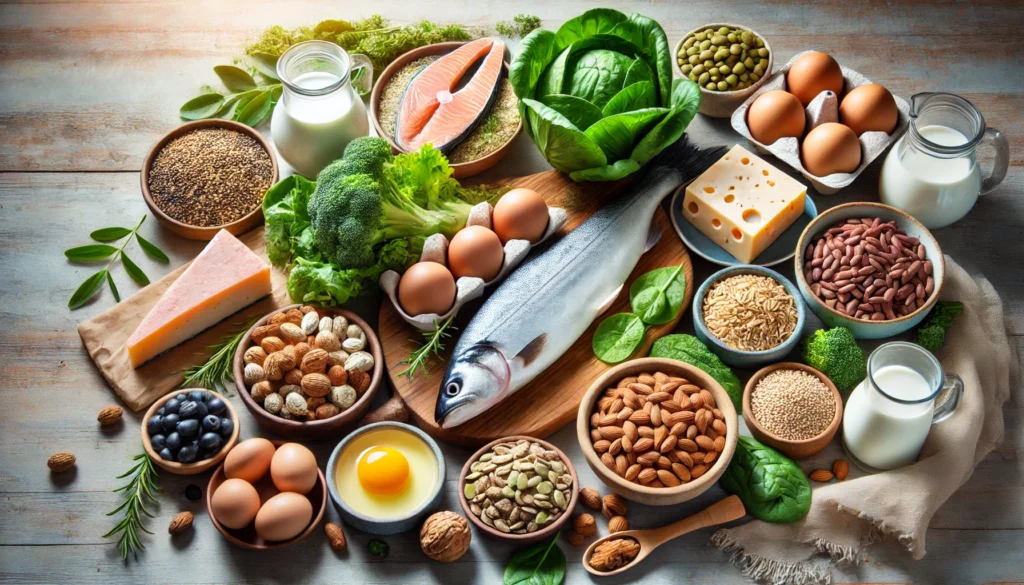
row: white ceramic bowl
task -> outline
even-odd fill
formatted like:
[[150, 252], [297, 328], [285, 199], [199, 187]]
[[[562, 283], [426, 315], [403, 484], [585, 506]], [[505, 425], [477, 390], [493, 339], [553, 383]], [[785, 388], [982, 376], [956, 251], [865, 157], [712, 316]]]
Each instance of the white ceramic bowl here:
[[774, 63], [774, 53], [766, 37], [748, 26], [729, 23], [714, 23], [701, 26], [685, 33], [676, 44], [672, 54], [673, 68], [674, 72], [681, 77], [688, 78], [682, 72], [678, 54], [684, 42], [689, 35], [697, 33], [709, 28], [717, 29], [723, 26], [745, 30], [749, 31], [764, 41], [764, 45], [769, 51], [768, 66], [761, 78], [752, 85], [744, 89], [724, 92], [711, 90], [701, 87], [701, 102], [699, 108], [699, 113], [714, 118], [729, 118], [737, 108], [760, 88], [771, 76]]

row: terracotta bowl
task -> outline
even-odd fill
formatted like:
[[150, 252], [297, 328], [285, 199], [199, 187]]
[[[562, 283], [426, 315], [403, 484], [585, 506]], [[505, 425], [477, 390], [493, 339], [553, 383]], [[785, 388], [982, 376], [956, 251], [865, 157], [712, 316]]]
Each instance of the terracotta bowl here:
[[[226, 480], [223, 465], [220, 465], [211, 476], [206, 493], [206, 503], [208, 516], [219, 532], [230, 542], [242, 548], [261, 550], [283, 548], [294, 544], [305, 538], [321, 523], [326, 507], [327, 490], [325, 477], [322, 470], [318, 469], [318, 479], [311, 491], [306, 495], [313, 507], [313, 519], [304, 531], [292, 539], [284, 541], [266, 541], [259, 537], [253, 525], [237, 530], [227, 528], [220, 523], [213, 514], [211, 502], [213, 493]], [[260, 496], [261, 505], [268, 499], [279, 492], [274, 486], [268, 474], [254, 484]], [[276, 448], [282, 446], [286, 441], [272, 441]]]
[[[467, 461], [460, 474], [458, 488], [458, 498], [464, 512], [476, 529], [490, 537], [520, 544], [528, 544], [538, 542], [545, 539], [558, 532], [570, 518], [577, 503], [580, 489], [578, 476], [570, 459], [557, 447], [543, 440], [532, 437], [520, 435], [513, 435], [490, 442], [474, 453]], [[547, 449], [555, 451], [567, 469], [572, 478], [572, 494], [565, 511], [555, 520], [536, 532], [524, 534], [505, 533], [492, 527], [488, 526], [472, 513], [469, 501], [463, 496], [466, 484], [466, 477], [470, 472], [470, 465], [494, 446], [500, 443], [519, 440], [524, 439], [540, 444]]]
[[[807, 365], [795, 362], [780, 362], [762, 368], [753, 375], [746, 384], [743, 395], [743, 418], [752, 435], [759, 441], [778, 450], [794, 460], [809, 457], [823, 450], [831, 441], [839, 428], [843, 413], [843, 401], [838, 389], [826, 375], [818, 370]], [[780, 437], [764, 429], [752, 415], [751, 402], [751, 393], [763, 377], [772, 372], [781, 369], [801, 370], [816, 376], [831, 390], [836, 406], [835, 416], [828, 426], [821, 434], [806, 440], [791, 440]]]
[[161, 225], [178, 235], [189, 239], [206, 241], [211, 240], [222, 228], [235, 236], [241, 235], [261, 223], [263, 219], [262, 206], [258, 205], [250, 213], [235, 221], [224, 225], [208, 227], [195, 226], [183, 223], [170, 217], [155, 204], [149, 189], [149, 170], [160, 150], [170, 141], [196, 129], [209, 128], [223, 128], [238, 131], [255, 139], [269, 155], [272, 163], [272, 175], [271, 186], [279, 181], [279, 170], [276, 156], [269, 144], [259, 133], [250, 127], [234, 121], [218, 119], [208, 119], [190, 122], [177, 127], [166, 134], [158, 141], [146, 156], [141, 170], [141, 187], [144, 200], [154, 216]]
[[[625, 362], [608, 370], [595, 380], [582, 399], [577, 418], [577, 428], [578, 440], [587, 462], [597, 476], [615, 493], [629, 500], [648, 505], [670, 505], [690, 500], [700, 495], [714, 484], [724, 472], [734, 453], [739, 434], [737, 413], [728, 393], [716, 380], [702, 370], [681, 361], [661, 358], [641, 358]], [[696, 385], [709, 391], [724, 416], [726, 427], [726, 446], [712, 465], [701, 477], [674, 487], [650, 487], [628, 481], [606, 467], [593, 447], [590, 432], [590, 419], [599, 398], [606, 389], [614, 386], [622, 378], [657, 371], [685, 378]]]
[[696, 33], [709, 28], [717, 29], [723, 26], [742, 29], [751, 32], [763, 40], [765, 45], [769, 52], [767, 69], [758, 81], [752, 85], [742, 90], [722, 92], [718, 91], [711, 91], [701, 86], [701, 102], [699, 108], [699, 112], [704, 115], [715, 118], [728, 118], [741, 104], [761, 87], [771, 75], [774, 62], [774, 53], [766, 37], [760, 33], [747, 26], [728, 23], [716, 23], [703, 25], [685, 33], [675, 46], [672, 59], [675, 73], [682, 77], [687, 77], [682, 73], [678, 55], [686, 38], [692, 33]]
[[[400, 56], [387, 67], [382, 72], [373, 86], [370, 99], [370, 117], [377, 135], [386, 139], [396, 154], [403, 152], [393, 140], [392, 131], [386, 131], [382, 126], [379, 119], [379, 103], [384, 87], [393, 75], [412, 61], [431, 55], [444, 55], [463, 45], [463, 42], [444, 42], [416, 48]], [[517, 129], [507, 142], [494, 151], [477, 160], [450, 164], [455, 179], [462, 179], [479, 174], [493, 167], [506, 155], [512, 144], [521, 133], [523, 126], [520, 119]], [[508, 77], [509, 62], [505, 61], [504, 66], [504, 78]]]
[[[162, 397], [152, 404], [143, 417], [141, 425], [141, 435], [144, 449], [156, 465], [172, 473], [180, 475], [193, 475], [201, 473], [217, 465], [225, 458], [228, 451], [238, 442], [240, 426], [238, 414], [228, 399], [218, 393], [202, 388], [176, 389]], [[178, 394], [191, 392], [189, 391], [204, 391], [220, 399], [225, 403], [227, 416], [223, 417], [231, 419], [234, 423], [234, 430], [222, 448], [214, 457], [188, 464], [165, 460], [154, 450], [147, 430], [148, 422], [165, 403]]]
[[322, 316], [345, 316], [349, 322], [362, 328], [367, 338], [366, 351], [372, 354], [375, 364], [371, 376], [370, 386], [351, 407], [334, 417], [325, 420], [301, 421], [286, 419], [270, 413], [254, 400], [244, 382], [243, 372], [245, 351], [252, 346], [251, 335], [256, 327], [266, 324], [270, 317], [279, 312], [284, 312], [304, 305], [294, 304], [273, 311], [258, 320], [246, 334], [244, 341], [239, 344], [234, 357], [233, 370], [235, 386], [245, 405], [258, 424], [263, 428], [291, 440], [319, 440], [336, 438], [343, 434], [347, 426], [359, 420], [367, 412], [380, 386], [384, 368], [384, 361], [382, 349], [378, 337], [366, 322], [357, 315], [344, 309], [317, 308], [317, 312]]

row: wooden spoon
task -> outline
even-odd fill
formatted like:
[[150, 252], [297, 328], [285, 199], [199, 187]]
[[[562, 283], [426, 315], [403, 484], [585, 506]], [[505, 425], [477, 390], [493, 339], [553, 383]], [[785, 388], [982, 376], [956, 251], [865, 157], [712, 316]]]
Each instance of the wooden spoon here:
[[[583, 563], [586, 570], [596, 576], [608, 576], [618, 574], [635, 566], [661, 545], [680, 536], [699, 529], [732, 521], [745, 515], [745, 509], [740, 499], [735, 495], [731, 495], [700, 512], [677, 522], [660, 528], [645, 530], [631, 530], [614, 533], [595, 541], [584, 554]], [[641, 548], [635, 559], [620, 568], [607, 572], [601, 572], [591, 566], [590, 561], [596, 547], [606, 541], [625, 537], [631, 538], [639, 543]]]

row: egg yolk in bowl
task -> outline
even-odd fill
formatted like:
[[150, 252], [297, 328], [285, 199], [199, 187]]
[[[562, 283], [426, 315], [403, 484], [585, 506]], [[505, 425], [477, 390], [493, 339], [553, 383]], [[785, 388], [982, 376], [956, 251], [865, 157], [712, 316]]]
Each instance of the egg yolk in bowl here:
[[366, 450], [360, 455], [357, 465], [357, 472], [361, 485], [369, 492], [379, 495], [393, 495], [401, 491], [408, 481], [409, 475], [409, 464], [407, 458], [399, 451], [393, 448], [384, 446], [375, 446]]
[[348, 508], [365, 517], [385, 520], [408, 517], [427, 501], [440, 481], [437, 461], [429, 445], [414, 433], [394, 428], [372, 430], [353, 438], [340, 454], [333, 472], [338, 495]]

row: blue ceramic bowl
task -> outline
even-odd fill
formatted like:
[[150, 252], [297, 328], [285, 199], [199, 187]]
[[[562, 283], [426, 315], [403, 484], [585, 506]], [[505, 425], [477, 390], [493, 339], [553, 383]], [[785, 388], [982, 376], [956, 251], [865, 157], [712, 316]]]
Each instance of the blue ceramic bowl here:
[[[357, 429], [340, 442], [333, 451], [325, 470], [329, 494], [334, 505], [346, 523], [366, 533], [377, 535], [390, 535], [404, 532], [418, 528], [427, 514], [434, 510], [439, 503], [446, 473], [444, 458], [436, 442], [421, 430], [411, 425], [394, 422], [380, 422]], [[344, 450], [354, 439], [369, 432], [390, 428], [414, 434], [428, 445], [436, 459], [438, 474], [437, 483], [430, 496], [421, 506], [405, 517], [384, 519], [374, 518], [352, 508], [340, 496], [335, 478], [337, 465]]]
[[[756, 368], [779, 361], [790, 353], [798, 344], [806, 319], [806, 310], [799, 291], [795, 285], [776, 271], [764, 267], [752, 265], [741, 265], [723, 269], [710, 276], [700, 287], [694, 297], [692, 310], [696, 336], [704, 343], [729, 366], [743, 368]], [[702, 310], [703, 301], [712, 285], [731, 276], [750, 274], [769, 277], [783, 285], [789, 295], [794, 298], [797, 315], [797, 321], [793, 334], [779, 346], [763, 351], [745, 351], [736, 349], [722, 342], [709, 331], [704, 321]]]
[[[906, 213], [893, 207], [878, 203], [859, 202], [836, 206], [818, 215], [804, 230], [797, 245], [794, 263], [796, 280], [803, 298], [812, 311], [829, 327], [843, 326], [851, 329], [855, 337], [861, 339], [880, 339], [895, 336], [905, 332], [919, 324], [937, 303], [944, 283], [944, 257], [936, 240], [926, 227]], [[830, 308], [812, 292], [804, 276], [805, 249], [820, 234], [833, 225], [848, 218], [879, 217], [884, 221], [896, 220], [896, 226], [910, 236], [918, 238], [925, 248], [927, 258], [933, 264], [934, 291], [924, 305], [911, 314], [890, 321], [874, 321], [852, 318]]]

